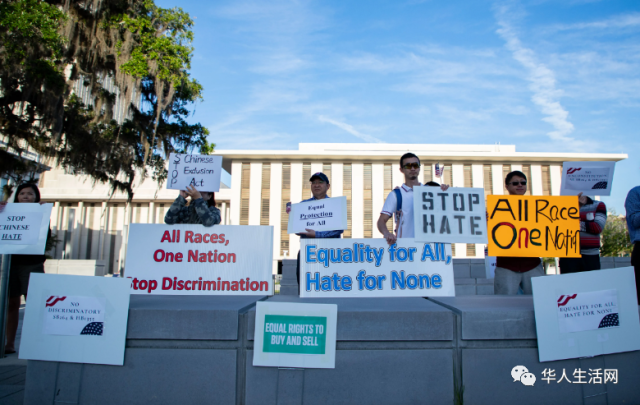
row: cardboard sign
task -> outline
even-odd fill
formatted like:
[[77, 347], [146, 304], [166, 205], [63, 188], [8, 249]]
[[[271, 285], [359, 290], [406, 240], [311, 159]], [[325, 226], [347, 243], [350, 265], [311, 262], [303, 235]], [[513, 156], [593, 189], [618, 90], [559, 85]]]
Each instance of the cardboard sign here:
[[455, 296], [455, 288], [450, 244], [416, 242], [411, 238], [400, 238], [397, 243], [390, 247], [384, 239], [301, 239], [300, 266], [301, 297], [404, 297]]
[[291, 205], [291, 212], [289, 213], [288, 232], [289, 234], [293, 233], [304, 232], [307, 228], [316, 231], [322, 231], [343, 230], [347, 229], [347, 202], [346, 197], [342, 196], [341, 197], [327, 198], [320, 200], [315, 200]]
[[282, 303], [265, 301], [256, 303], [255, 335], [253, 365], [258, 366], [285, 367], [318, 368], [335, 368], [336, 335], [337, 327], [337, 304], [316, 304]]
[[0, 214], [0, 254], [36, 254], [40, 255], [44, 254], [49, 226], [49, 220], [53, 204], [27, 203], [8, 203]]
[[486, 210], [484, 196], [484, 190], [480, 188], [450, 188], [445, 192], [437, 187], [421, 186], [413, 188], [414, 220], [415, 240], [419, 242], [464, 243], [487, 243], [486, 220]]
[[129, 306], [129, 280], [109, 277], [89, 277], [53, 274], [31, 273], [19, 352], [19, 359], [115, 365], [123, 365]]
[[577, 197], [545, 196], [505, 196], [489, 195], [487, 200], [488, 212], [489, 255], [500, 257], [581, 257], [580, 250], [580, 217]]
[[273, 295], [272, 279], [273, 226], [220, 226], [206, 227], [198, 225], [131, 224], [130, 229], [127, 256], [125, 266], [125, 275], [131, 282], [131, 294], [180, 295]]
[[587, 161], [583, 162], [563, 162], [563, 174], [560, 195], [576, 195], [581, 192], [585, 195], [590, 196], [610, 196], [615, 166], [615, 162], [599, 162]]
[[539, 355], [540, 362], [564, 359], [590, 357], [605, 354], [640, 350], [640, 321], [638, 315], [638, 305], [633, 267], [628, 267], [532, 278], [532, 285]]
[[95, 335], [99, 336], [103, 335], [104, 329], [104, 320], [106, 301], [105, 297], [69, 296], [58, 296], [52, 295], [46, 301], [43, 309], [44, 313], [44, 320], [43, 333], [54, 335]]
[[607, 290], [561, 295], [558, 298], [558, 319], [560, 332], [564, 333], [598, 329], [602, 328], [619, 327], [619, 321], [617, 299], [617, 290]]
[[213, 192], [219, 191], [220, 187], [220, 179], [222, 168], [222, 156], [183, 154], [170, 153], [167, 189], [185, 190], [188, 185], [195, 187], [198, 191]]

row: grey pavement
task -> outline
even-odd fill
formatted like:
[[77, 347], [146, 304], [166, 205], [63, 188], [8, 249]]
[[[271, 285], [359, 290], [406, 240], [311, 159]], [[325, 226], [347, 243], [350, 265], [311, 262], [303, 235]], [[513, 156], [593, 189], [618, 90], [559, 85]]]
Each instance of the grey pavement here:
[[[25, 380], [27, 365], [27, 360], [22, 360], [18, 358], [18, 353], [8, 355], [4, 358], [0, 359], [0, 405], [14, 405], [23, 404]], [[16, 339], [16, 348], [19, 348], [22, 328], [22, 322], [24, 315], [24, 304], [22, 304], [20, 310], [20, 318]]]

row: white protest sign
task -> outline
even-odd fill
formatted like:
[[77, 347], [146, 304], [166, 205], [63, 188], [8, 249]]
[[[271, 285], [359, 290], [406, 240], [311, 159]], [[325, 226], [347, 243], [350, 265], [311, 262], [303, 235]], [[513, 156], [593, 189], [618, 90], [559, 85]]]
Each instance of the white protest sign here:
[[449, 188], [446, 192], [437, 187], [421, 186], [413, 188], [414, 220], [415, 240], [421, 242], [460, 243], [487, 243], [486, 218], [486, 209], [483, 188]]
[[131, 294], [182, 295], [272, 295], [273, 226], [218, 226], [208, 227], [192, 224], [173, 225], [155, 224], [131, 224], [130, 229], [127, 256], [125, 266], [125, 277], [131, 280]]
[[256, 310], [253, 366], [315, 368], [335, 368], [336, 337], [337, 327], [337, 304], [310, 304], [273, 302], [269, 300], [256, 303]]
[[614, 174], [615, 162], [605, 162], [584, 161], [580, 162], [563, 162], [563, 171], [560, 195], [576, 195], [581, 192], [588, 196], [609, 196], [611, 193], [611, 188]]
[[222, 156], [171, 153], [169, 164], [167, 189], [185, 190], [188, 185], [195, 187], [198, 191], [213, 192], [219, 191], [220, 187], [220, 179], [222, 168]]
[[47, 300], [43, 309], [44, 317], [43, 333], [53, 335], [102, 335], [104, 330], [104, 319], [106, 304], [106, 299], [102, 297], [72, 296], [58, 296], [52, 295]]
[[289, 215], [288, 230], [289, 234], [293, 233], [304, 232], [307, 228], [316, 231], [320, 231], [343, 230], [347, 229], [347, 201], [345, 196], [328, 198], [292, 204]]
[[0, 214], [0, 254], [36, 254], [40, 255], [44, 254], [49, 226], [49, 221], [53, 204], [25, 203], [8, 203]]
[[559, 296], [557, 301], [558, 305], [558, 322], [561, 333], [585, 331], [603, 328], [618, 327], [619, 325], [617, 298], [617, 291], [612, 289]]
[[109, 277], [90, 277], [53, 274], [31, 273], [19, 352], [19, 359], [115, 365], [123, 365], [129, 306], [129, 280]]
[[590, 357], [605, 354], [640, 350], [640, 324], [633, 266], [628, 267], [532, 278], [532, 283], [539, 356], [540, 362], [574, 358]]
[[300, 267], [301, 297], [402, 297], [455, 296], [455, 288], [450, 244], [416, 242], [411, 238], [399, 238], [397, 244], [389, 246], [385, 239], [301, 239], [300, 258]]

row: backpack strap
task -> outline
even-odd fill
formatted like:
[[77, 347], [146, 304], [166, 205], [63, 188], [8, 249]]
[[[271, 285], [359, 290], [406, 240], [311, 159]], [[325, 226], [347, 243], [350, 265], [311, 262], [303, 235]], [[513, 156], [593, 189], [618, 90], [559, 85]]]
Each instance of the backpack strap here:
[[401, 219], [403, 214], [402, 209], [402, 197], [401, 190], [399, 189], [395, 189], [392, 191], [394, 191], [396, 195], [397, 205], [395, 213], [394, 212], [396, 226], [395, 233], [397, 237], [401, 237], [400, 232]]

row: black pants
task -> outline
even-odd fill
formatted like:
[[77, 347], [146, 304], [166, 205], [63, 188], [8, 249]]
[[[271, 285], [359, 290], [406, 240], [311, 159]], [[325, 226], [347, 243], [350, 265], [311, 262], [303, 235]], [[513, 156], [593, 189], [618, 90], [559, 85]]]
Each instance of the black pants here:
[[599, 270], [601, 269], [600, 260], [600, 255], [583, 255], [579, 258], [560, 258], [559, 261], [560, 273], [564, 274], [580, 272], [584, 271]]
[[631, 263], [634, 268], [636, 286], [636, 290], [639, 304], [640, 302], [640, 242], [635, 242], [631, 257]]

